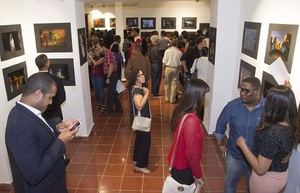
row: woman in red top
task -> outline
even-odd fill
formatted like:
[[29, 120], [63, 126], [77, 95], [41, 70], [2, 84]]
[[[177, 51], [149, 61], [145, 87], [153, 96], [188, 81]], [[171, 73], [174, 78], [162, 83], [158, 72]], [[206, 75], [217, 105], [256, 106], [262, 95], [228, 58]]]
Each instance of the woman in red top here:
[[[175, 109], [171, 121], [172, 131], [175, 131], [173, 143], [170, 151], [168, 155], [168, 161], [170, 164], [173, 153], [175, 145], [178, 137], [178, 139], [171, 171], [171, 176], [178, 182], [182, 184], [190, 185], [195, 182], [202, 183], [201, 176], [202, 178], [202, 173], [200, 163], [202, 156], [202, 152], [204, 140], [204, 129], [201, 121], [198, 116], [198, 114], [204, 107], [204, 103], [205, 95], [209, 90], [209, 86], [205, 82], [200, 79], [191, 80], [185, 85], [183, 95], [178, 105]], [[182, 118], [187, 114], [187, 115], [183, 122], [179, 137], [178, 132]]]

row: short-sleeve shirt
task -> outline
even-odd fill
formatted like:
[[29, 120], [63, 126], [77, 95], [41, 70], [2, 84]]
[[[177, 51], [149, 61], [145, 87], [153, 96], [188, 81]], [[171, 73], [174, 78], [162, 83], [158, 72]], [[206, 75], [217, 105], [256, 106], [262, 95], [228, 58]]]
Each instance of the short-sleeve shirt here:
[[[149, 101], [147, 99], [147, 101], [143, 107], [140, 112], [141, 114], [141, 116], [150, 118], [151, 117], [150, 114], [151, 114], [150, 111]], [[134, 96], [134, 95], [138, 94], [144, 96], [145, 94], [143, 89], [138, 87], [133, 87], [132, 90], [132, 94], [131, 92], [132, 101]], [[138, 110], [134, 104], [133, 100], [132, 103], [132, 104], [134, 108], [134, 115], [138, 115]]]
[[288, 166], [288, 162], [282, 162], [283, 158], [285, 158], [288, 154], [292, 152], [293, 146], [293, 131], [291, 127], [277, 124], [273, 124], [262, 130], [258, 130], [255, 132], [254, 141], [254, 152], [258, 155], [260, 155], [268, 159], [272, 160], [271, 167], [267, 170], [270, 171], [279, 172], [283, 172], [287, 170]]

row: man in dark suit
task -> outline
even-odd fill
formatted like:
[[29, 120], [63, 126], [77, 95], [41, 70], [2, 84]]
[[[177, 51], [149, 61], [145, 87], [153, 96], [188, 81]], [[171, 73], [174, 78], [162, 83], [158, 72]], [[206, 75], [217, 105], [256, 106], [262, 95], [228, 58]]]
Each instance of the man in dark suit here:
[[39, 72], [43, 72], [49, 74], [52, 79], [56, 82], [57, 90], [56, 94], [53, 98], [52, 100], [52, 104], [50, 104], [42, 115], [51, 126], [51, 127], [55, 128], [56, 125], [62, 122], [63, 118], [61, 107], [61, 104], [66, 100], [66, 96], [64, 87], [61, 79], [56, 76], [49, 73], [50, 63], [49, 59], [48, 58], [45, 54], [41, 54], [36, 57], [35, 62], [38, 68], [39, 68]]
[[65, 171], [65, 164], [63, 156], [65, 149], [65, 144], [73, 139], [79, 128], [71, 129], [75, 122], [71, 120], [63, 122], [56, 126], [60, 132], [58, 136], [41, 115], [46, 109], [48, 105], [52, 103], [52, 99], [56, 93], [56, 84], [47, 73], [37, 73], [29, 77], [24, 88], [21, 99], [10, 112], [7, 122], [5, 137], [11, 168], [14, 184], [14, 189], [15, 193], [67, 193]]

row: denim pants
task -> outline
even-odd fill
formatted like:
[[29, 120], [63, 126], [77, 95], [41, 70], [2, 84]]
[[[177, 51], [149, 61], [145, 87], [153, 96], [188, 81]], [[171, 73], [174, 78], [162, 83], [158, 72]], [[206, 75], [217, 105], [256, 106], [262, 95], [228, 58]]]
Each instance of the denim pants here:
[[150, 92], [154, 95], [159, 95], [159, 91], [161, 80], [162, 67], [157, 63], [153, 63], [152, 65], [151, 63], [151, 70], [152, 86], [152, 92]]
[[237, 185], [242, 175], [243, 177], [243, 174], [246, 178], [247, 182], [247, 192], [249, 193], [249, 178], [251, 174], [251, 170], [249, 166], [244, 159], [238, 160], [232, 157], [228, 151], [227, 152], [226, 161], [226, 165], [225, 184], [225, 188], [224, 193], [236, 193], [236, 191]]
[[91, 76], [92, 78], [92, 83], [96, 93], [96, 99], [97, 105], [102, 104], [104, 104], [104, 81], [105, 81], [104, 77], [98, 76], [91, 75], [93, 76]]

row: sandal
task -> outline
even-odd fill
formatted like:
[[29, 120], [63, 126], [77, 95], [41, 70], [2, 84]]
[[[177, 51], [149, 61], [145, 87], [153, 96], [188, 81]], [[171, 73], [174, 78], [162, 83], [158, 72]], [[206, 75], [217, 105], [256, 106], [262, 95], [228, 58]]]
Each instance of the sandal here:
[[144, 174], [146, 174], [150, 173], [150, 170], [146, 168], [142, 168], [138, 167], [135, 166], [134, 168], [135, 170]]

